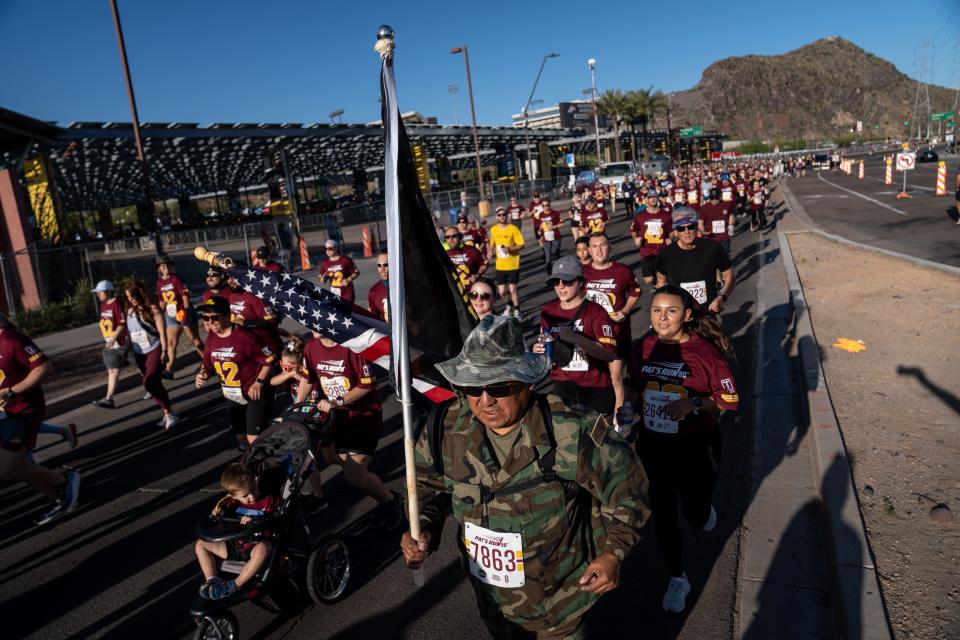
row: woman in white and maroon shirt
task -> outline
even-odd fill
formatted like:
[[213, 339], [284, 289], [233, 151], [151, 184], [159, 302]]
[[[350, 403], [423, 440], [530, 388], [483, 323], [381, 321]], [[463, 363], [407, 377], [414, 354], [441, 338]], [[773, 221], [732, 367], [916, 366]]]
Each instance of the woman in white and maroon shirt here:
[[671, 284], [655, 289], [651, 302], [651, 332], [633, 344], [630, 356], [630, 382], [642, 399], [637, 404], [642, 407], [634, 428], [638, 434], [636, 448], [649, 478], [652, 510], [656, 521], [656, 538], [671, 575], [671, 581], [663, 600], [664, 610], [682, 612], [690, 586], [682, 564], [682, 539], [678, 522], [678, 501], [682, 506], [684, 517], [692, 527], [712, 532], [718, 517], [711, 503], [716, 480], [720, 446], [719, 416], [722, 411], [737, 411], [739, 400], [736, 385], [728, 364], [734, 356], [729, 337], [724, 333], [715, 314], [705, 312], [686, 290]]

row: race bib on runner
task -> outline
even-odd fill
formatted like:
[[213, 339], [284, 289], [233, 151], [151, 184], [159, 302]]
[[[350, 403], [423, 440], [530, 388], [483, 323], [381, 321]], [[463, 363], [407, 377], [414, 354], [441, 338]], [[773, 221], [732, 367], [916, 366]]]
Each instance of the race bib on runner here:
[[150, 339], [148, 334], [145, 331], [141, 330], [132, 332], [130, 336], [132, 342], [139, 347], [143, 351], [150, 349]]
[[667, 392], [650, 389], [645, 389], [643, 394], [644, 406], [644, 424], [647, 429], [657, 432], [674, 434], [678, 433], [678, 421], [671, 419], [665, 412], [666, 405], [681, 398], [679, 393]]
[[713, 220], [711, 227], [712, 233], [716, 234], [720, 234], [724, 233], [725, 229], [725, 221], [721, 220]]
[[554, 241], [555, 239], [555, 233], [552, 229], [550, 230], [545, 230], [543, 234], [544, 240], [550, 242]]
[[572, 352], [572, 356], [570, 361], [566, 366], [562, 367], [562, 371], [575, 372], [583, 372], [588, 371], [589, 365], [586, 354], [580, 347], [574, 346]]
[[755, 195], [753, 199], [754, 203], [759, 205], [763, 203], [763, 196], [759, 193]]
[[509, 258], [510, 254], [508, 248], [504, 245], [497, 245], [497, 258]]
[[691, 282], [681, 282], [680, 286], [688, 292], [698, 303], [703, 304], [707, 302], [706, 283], [702, 279], [701, 281]]
[[331, 286], [330, 290], [334, 295], [341, 296], [341, 291], [342, 291], [340, 287], [333, 287]]
[[241, 387], [233, 387], [221, 385], [222, 395], [228, 400], [243, 405], [247, 404], [248, 402], [243, 396]]
[[174, 304], [169, 304], [165, 306], [165, 311], [167, 316], [171, 318], [176, 318], [177, 312], [177, 306], [174, 302]]
[[723, 192], [722, 190], [722, 201], [728, 202], [732, 200], [733, 196], [732, 191], [728, 190], [724, 190]]
[[343, 376], [337, 376], [335, 377], [326, 377], [320, 378], [321, 387], [325, 395], [329, 399], [342, 399], [346, 394], [350, 387], [349, 380]]
[[522, 533], [503, 533], [484, 528], [467, 521], [464, 528], [464, 542], [468, 557], [471, 574], [483, 583], [503, 588], [513, 588], [525, 586], [525, 579], [522, 540]]
[[587, 289], [585, 292], [586, 299], [594, 302], [600, 305], [609, 314], [614, 313], [614, 309], [609, 297], [606, 293], [592, 289]]

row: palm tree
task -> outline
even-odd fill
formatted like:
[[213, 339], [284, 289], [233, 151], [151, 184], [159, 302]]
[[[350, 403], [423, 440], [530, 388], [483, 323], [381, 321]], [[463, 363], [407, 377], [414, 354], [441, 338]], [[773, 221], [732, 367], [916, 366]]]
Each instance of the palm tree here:
[[654, 91], [653, 86], [648, 87], [650, 88], [644, 89], [632, 90], [627, 93], [628, 98], [632, 104], [633, 117], [631, 121], [631, 126], [636, 120], [640, 123], [643, 133], [647, 132], [649, 124], [654, 121], [656, 117], [666, 112], [667, 106], [667, 97], [659, 90]]
[[[597, 96], [596, 100], [598, 113], [612, 117], [614, 124], [614, 129], [615, 137], [614, 141], [615, 147], [614, 160], [618, 161], [622, 158], [622, 154], [620, 138], [620, 129], [622, 124], [626, 119], [631, 107], [627, 93], [619, 89], [608, 89]], [[598, 157], [598, 164], [600, 160]]]

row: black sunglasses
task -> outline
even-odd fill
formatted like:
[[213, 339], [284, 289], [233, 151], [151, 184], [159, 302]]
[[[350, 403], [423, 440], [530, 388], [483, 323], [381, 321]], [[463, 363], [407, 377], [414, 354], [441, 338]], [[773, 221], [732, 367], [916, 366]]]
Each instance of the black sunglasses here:
[[452, 235], [445, 235], [444, 238], [447, 239], [457, 239], [461, 237], [460, 234], [454, 234]]
[[679, 226], [675, 228], [678, 232], [694, 231], [697, 228], [693, 225], [682, 225], [684, 226]]
[[505, 398], [515, 393], [522, 383], [518, 382], [507, 382], [481, 387], [459, 387], [460, 391], [469, 397], [480, 397], [485, 391], [490, 397], [497, 398]]
[[388, 263], [376, 263], [377, 268], [386, 268], [388, 267]]
[[483, 292], [475, 291], [470, 291], [468, 295], [472, 299], [488, 300], [493, 297], [492, 293]]
[[207, 322], [220, 320], [223, 316], [219, 314], [214, 314], [212, 315], [201, 315], [202, 320]]
[[563, 279], [552, 279], [552, 286], [555, 287], [562, 283], [565, 286], [570, 287], [579, 280], [577, 279], [569, 279], [571, 280]]

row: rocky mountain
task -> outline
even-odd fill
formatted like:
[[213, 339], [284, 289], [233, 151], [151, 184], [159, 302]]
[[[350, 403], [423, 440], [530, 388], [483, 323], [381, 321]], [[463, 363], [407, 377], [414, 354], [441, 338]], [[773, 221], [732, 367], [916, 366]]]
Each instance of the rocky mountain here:
[[[829, 139], [848, 132], [861, 120], [864, 128], [881, 136], [902, 137], [905, 131], [904, 120], [912, 120], [916, 83], [890, 63], [839, 37], [828, 37], [782, 55], [731, 57], [716, 62], [705, 70], [699, 83], [692, 89], [674, 94], [674, 126], [700, 125], [725, 132], [733, 139], [758, 140], [796, 139]], [[956, 90], [932, 85], [928, 87], [932, 112], [953, 110]]]

